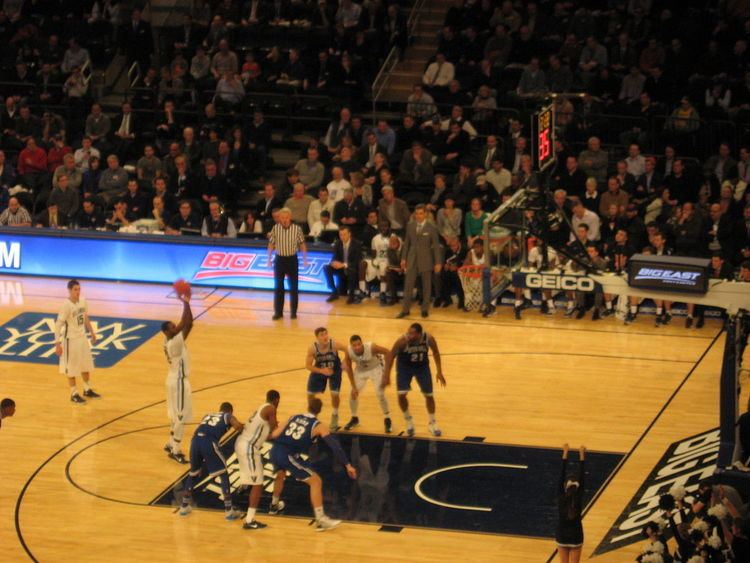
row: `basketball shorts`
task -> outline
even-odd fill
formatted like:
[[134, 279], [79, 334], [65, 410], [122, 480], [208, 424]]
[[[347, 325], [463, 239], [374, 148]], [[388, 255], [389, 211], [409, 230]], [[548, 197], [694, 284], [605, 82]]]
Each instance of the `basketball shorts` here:
[[411, 390], [411, 380], [415, 378], [419, 387], [421, 392], [426, 396], [431, 396], [433, 392], [433, 385], [430, 367], [418, 368], [411, 367], [405, 368], [397, 367], [397, 390], [398, 394], [405, 394]]
[[380, 258], [365, 259], [366, 267], [366, 281], [369, 282], [384, 277], [387, 271], [388, 263], [387, 259]]
[[195, 476], [201, 473], [202, 464], [205, 463], [209, 476], [213, 477], [215, 476], [227, 472], [226, 461], [218, 443], [213, 440], [208, 436], [203, 436], [196, 434], [191, 441], [190, 456], [190, 475]]
[[186, 377], [168, 377], [166, 384], [166, 394], [167, 414], [169, 419], [173, 422], [189, 423], [192, 419], [192, 394], [190, 380]]
[[340, 370], [330, 376], [326, 376], [316, 373], [310, 373], [307, 386], [307, 392], [310, 394], [316, 394], [325, 392], [327, 385], [330, 389], [331, 393], [338, 394], [341, 388], [342, 374]]
[[382, 382], [383, 372], [383, 367], [379, 364], [377, 367], [364, 371], [355, 371], [354, 376], [355, 385], [358, 392], [361, 392], [366, 386], [368, 381], [372, 381], [377, 391], [379, 389]]
[[276, 471], [286, 471], [294, 478], [300, 481], [304, 481], [316, 474], [310, 462], [302, 459], [299, 454], [289, 452], [285, 447], [278, 445], [274, 445], [270, 452], [271, 461]]
[[264, 479], [263, 463], [262, 461], [261, 450], [251, 446], [249, 440], [238, 438], [235, 443], [235, 449], [240, 471], [240, 478], [239, 483], [242, 485], [263, 485]]
[[62, 343], [63, 352], [59, 360], [59, 372], [67, 377], [77, 377], [84, 373], [92, 373], [94, 368], [93, 357], [89, 340], [85, 337], [80, 338], [64, 339]]

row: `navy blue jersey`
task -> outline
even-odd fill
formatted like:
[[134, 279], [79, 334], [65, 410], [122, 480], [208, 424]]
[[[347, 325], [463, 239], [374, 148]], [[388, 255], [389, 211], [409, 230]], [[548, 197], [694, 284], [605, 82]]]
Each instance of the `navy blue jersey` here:
[[276, 439], [275, 443], [285, 447], [288, 451], [298, 454], [308, 452], [315, 439], [312, 435], [313, 428], [320, 422], [313, 414], [299, 414], [291, 417], [282, 434]]
[[332, 368], [335, 374], [341, 370], [341, 363], [338, 354], [334, 348], [334, 346], [332, 338], [329, 342], [329, 349], [325, 352], [321, 351], [317, 342], [314, 343], [314, 366], [318, 368]]
[[204, 416], [196, 430], [196, 435], [201, 437], [201, 435], [209, 437], [217, 443], [230, 427], [229, 421], [232, 415], [229, 413], [218, 412], [220, 413], [211, 413]]
[[415, 343], [411, 343], [407, 340], [403, 349], [398, 353], [397, 362], [398, 369], [422, 369], [429, 366], [428, 354], [429, 350], [427, 333], [423, 332], [421, 338]]

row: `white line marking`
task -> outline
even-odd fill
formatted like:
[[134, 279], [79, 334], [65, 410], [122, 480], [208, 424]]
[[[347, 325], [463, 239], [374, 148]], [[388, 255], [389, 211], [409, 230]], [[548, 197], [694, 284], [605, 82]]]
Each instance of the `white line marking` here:
[[508, 464], [496, 463], [474, 463], [472, 464], [463, 464], [444, 467], [430, 472], [424, 475], [418, 479], [414, 486], [415, 493], [424, 501], [440, 506], [448, 508], [487, 512], [491, 512], [493, 508], [477, 506], [469, 506], [446, 503], [436, 500], [424, 494], [421, 489], [422, 483], [428, 479], [436, 475], [444, 472], [458, 469], [480, 467], [494, 467], [516, 469], [524, 470], [529, 469], [527, 465]]

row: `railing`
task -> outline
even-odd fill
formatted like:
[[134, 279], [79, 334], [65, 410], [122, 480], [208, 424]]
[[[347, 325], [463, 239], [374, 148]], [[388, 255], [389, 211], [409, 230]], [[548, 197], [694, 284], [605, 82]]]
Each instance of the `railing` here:
[[138, 63], [134, 62], [130, 67], [127, 72], [128, 80], [128, 90], [134, 89], [140, 80], [141, 76], [141, 72]]
[[[372, 119], [374, 125], [377, 111], [377, 104], [388, 82], [391, 73], [400, 59], [401, 54], [399, 47], [393, 46], [389, 52], [380, 69], [372, 83], [371, 89], [372, 109]], [[423, 15], [423, 7], [426, 0], [415, 0], [411, 8], [407, 18], [407, 33], [410, 39], [419, 22], [421, 15]]]

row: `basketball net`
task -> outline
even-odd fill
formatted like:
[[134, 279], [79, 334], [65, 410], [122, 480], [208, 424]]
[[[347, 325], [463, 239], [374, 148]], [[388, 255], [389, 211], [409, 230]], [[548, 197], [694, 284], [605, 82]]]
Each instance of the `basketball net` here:
[[458, 275], [463, 288], [465, 309], [474, 310], [479, 309], [483, 302], [483, 286], [482, 277], [485, 266], [481, 265], [466, 265], [458, 268]]

